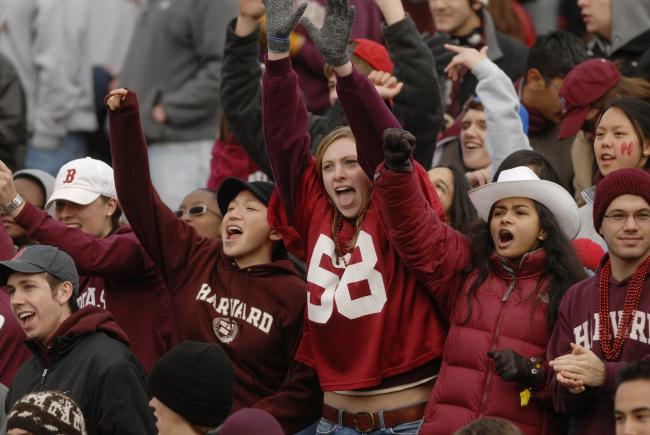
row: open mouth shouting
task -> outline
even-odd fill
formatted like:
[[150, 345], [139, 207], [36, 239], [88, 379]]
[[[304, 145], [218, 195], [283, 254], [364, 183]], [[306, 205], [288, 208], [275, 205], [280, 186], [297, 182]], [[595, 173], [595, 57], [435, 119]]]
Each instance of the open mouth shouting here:
[[241, 227], [237, 225], [228, 225], [226, 229], [226, 240], [229, 241], [233, 241], [239, 239], [243, 235], [243, 231]]
[[471, 141], [467, 141], [463, 145], [466, 150], [473, 150], [483, 148], [483, 145], [477, 142]]
[[352, 206], [355, 200], [356, 193], [355, 189], [349, 186], [343, 186], [335, 188], [336, 196], [341, 207], [346, 208]]
[[23, 328], [27, 328], [28, 326], [34, 318], [36, 314], [37, 313], [30, 311], [23, 311], [16, 313], [16, 315], [20, 324]]
[[506, 229], [501, 229], [498, 234], [498, 239], [494, 242], [500, 250], [504, 250], [508, 248], [512, 244], [514, 240], [514, 234], [510, 231]]

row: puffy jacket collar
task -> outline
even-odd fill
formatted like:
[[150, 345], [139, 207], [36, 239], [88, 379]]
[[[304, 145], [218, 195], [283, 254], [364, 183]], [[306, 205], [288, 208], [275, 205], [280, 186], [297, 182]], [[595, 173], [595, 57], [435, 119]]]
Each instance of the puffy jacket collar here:
[[501, 274], [507, 277], [516, 278], [541, 275], [546, 257], [546, 253], [542, 247], [535, 250], [524, 254], [518, 264], [513, 263], [510, 259], [496, 255], [493, 255], [491, 260]]
[[129, 340], [126, 334], [115, 321], [111, 313], [104, 309], [90, 305], [78, 311], [71, 314], [59, 327], [49, 342], [45, 345], [32, 341], [27, 341], [27, 345], [33, 353], [40, 357], [47, 363], [56, 361], [65, 355], [74, 347], [73, 344], [79, 339], [95, 332], [104, 332], [113, 338], [124, 343], [125, 345], [129, 346]]

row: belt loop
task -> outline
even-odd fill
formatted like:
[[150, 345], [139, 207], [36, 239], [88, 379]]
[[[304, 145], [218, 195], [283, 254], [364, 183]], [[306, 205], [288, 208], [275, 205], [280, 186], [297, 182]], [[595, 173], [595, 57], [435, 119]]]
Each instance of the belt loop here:
[[381, 409], [377, 411], [379, 419], [380, 425], [380, 429], [382, 430], [386, 430], [384, 419], [384, 411], [385, 410]]
[[338, 427], [340, 430], [343, 426], [344, 428], [343, 419], [343, 415], [345, 411], [345, 410], [341, 408], [339, 409], [338, 410]]

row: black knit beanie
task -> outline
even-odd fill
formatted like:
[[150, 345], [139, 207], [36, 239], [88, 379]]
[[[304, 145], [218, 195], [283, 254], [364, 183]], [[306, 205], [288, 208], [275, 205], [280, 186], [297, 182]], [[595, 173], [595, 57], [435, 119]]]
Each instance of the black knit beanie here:
[[223, 423], [230, 412], [232, 406], [234, 377], [232, 365], [228, 357], [219, 345], [192, 341], [187, 341], [172, 349], [155, 363], [147, 382], [147, 388], [150, 395], [158, 400], [192, 424], [207, 427], [216, 427]]
[[26, 395], [12, 406], [8, 416], [6, 429], [21, 429], [36, 435], [86, 435], [84, 419], [82, 412], [73, 400], [61, 393], [53, 391], [45, 391]]

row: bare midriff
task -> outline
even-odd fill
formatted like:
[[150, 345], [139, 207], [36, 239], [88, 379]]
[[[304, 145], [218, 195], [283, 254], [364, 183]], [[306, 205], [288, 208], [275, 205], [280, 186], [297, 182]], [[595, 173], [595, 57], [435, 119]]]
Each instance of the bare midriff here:
[[398, 391], [375, 394], [371, 391], [365, 392], [361, 395], [356, 394], [352, 395], [339, 392], [324, 392], [324, 403], [332, 407], [345, 410], [354, 413], [365, 411], [375, 412], [381, 410], [386, 410], [400, 408], [422, 402], [428, 401], [430, 395], [435, 381], [435, 379], [428, 380], [428, 382], [404, 389]]

